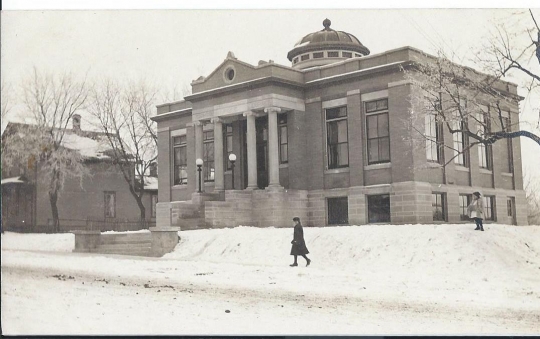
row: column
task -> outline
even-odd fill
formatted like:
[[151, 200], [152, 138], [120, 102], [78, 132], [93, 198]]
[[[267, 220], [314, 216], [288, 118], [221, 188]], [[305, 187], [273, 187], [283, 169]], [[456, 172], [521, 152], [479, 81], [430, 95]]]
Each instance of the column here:
[[224, 190], [224, 161], [223, 157], [224, 153], [223, 146], [223, 139], [222, 120], [218, 118], [211, 119], [214, 124], [214, 164], [215, 174], [214, 172], [215, 189], [216, 191], [220, 190]]
[[277, 119], [277, 114], [282, 110], [277, 107], [268, 107], [263, 110], [268, 114], [268, 148], [269, 170], [269, 187], [280, 187], [279, 176], [279, 147]]
[[247, 137], [248, 177], [248, 185], [247, 189], [257, 189], [257, 166], [256, 143], [256, 137], [255, 116], [252, 111], [249, 111], [242, 114], [247, 117]]
[[[194, 121], [193, 124], [195, 132], [195, 159], [203, 159], [203, 126], [201, 121]], [[196, 172], [195, 171], [196, 192], [198, 192], [199, 186], [199, 174], [196, 166], [195, 168]], [[201, 179], [201, 191], [204, 191], [204, 164], [203, 166], [203, 170], [201, 173], [202, 178]]]

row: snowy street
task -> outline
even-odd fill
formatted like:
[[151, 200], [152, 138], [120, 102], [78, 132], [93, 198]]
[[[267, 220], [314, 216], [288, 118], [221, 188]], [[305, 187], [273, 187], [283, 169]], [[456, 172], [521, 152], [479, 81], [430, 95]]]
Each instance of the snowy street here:
[[[490, 231], [483, 233], [470, 231], [470, 225], [416, 226], [418, 225], [326, 228], [305, 228], [306, 238], [313, 264], [306, 268], [303, 259], [299, 257], [299, 267], [289, 268], [290, 229], [263, 229], [244, 227], [229, 229], [179, 232], [183, 239], [175, 251], [162, 258], [153, 258], [71, 253], [72, 235], [23, 235], [8, 233], [2, 235], [2, 325], [5, 334], [386, 334], [540, 334], [540, 228], [492, 225]], [[400, 228], [405, 232], [400, 237], [394, 232]], [[475, 256], [468, 251], [481, 252]]]

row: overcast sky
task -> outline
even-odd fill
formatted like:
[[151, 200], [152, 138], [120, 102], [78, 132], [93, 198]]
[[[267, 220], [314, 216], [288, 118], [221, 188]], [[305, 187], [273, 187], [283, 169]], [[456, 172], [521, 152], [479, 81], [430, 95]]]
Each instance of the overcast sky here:
[[[286, 56], [297, 41], [307, 34], [322, 29], [322, 21], [328, 17], [332, 22], [331, 28], [354, 34], [373, 54], [404, 46], [412, 46], [433, 54], [440, 48], [455, 52], [464, 64], [468, 64], [474, 50], [479, 48], [493, 23], [509, 17], [516, 10], [504, 9], [443, 9], [431, 10], [409, 9], [285, 10], [163, 10], [1, 11], [1, 64], [3, 81], [16, 87], [35, 65], [40, 70], [56, 73], [69, 72], [82, 75], [88, 73], [91, 78], [139, 79], [144, 78], [170, 92], [175, 88], [180, 91], [201, 75], [208, 76], [226, 57], [231, 50], [238, 59], [256, 65], [259, 60], [273, 60], [277, 63], [290, 66]], [[540, 147], [531, 142], [523, 141], [524, 163], [528, 171], [540, 177]], [[523, 105], [523, 120], [532, 120], [534, 115], [529, 102]], [[14, 107], [12, 116], [20, 112], [20, 107]], [[540, 19], [540, 10], [534, 10], [536, 17]]]

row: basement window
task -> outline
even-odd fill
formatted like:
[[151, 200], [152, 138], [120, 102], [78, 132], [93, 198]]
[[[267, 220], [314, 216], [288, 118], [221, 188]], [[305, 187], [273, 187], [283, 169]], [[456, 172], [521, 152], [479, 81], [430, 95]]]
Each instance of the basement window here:
[[327, 198], [328, 214], [328, 225], [339, 225], [348, 224], [348, 197], [339, 197], [335, 198]]
[[389, 194], [385, 194], [381, 195], [372, 195], [367, 197], [368, 209], [368, 223], [377, 223], [390, 222], [390, 198]]

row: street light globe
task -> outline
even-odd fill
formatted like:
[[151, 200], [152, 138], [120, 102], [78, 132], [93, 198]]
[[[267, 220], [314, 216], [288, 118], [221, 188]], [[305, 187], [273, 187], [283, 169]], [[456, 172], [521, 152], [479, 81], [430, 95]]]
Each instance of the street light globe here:
[[236, 161], [236, 155], [233, 153], [232, 152], [229, 156], [229, 161], [234, 162]]
[[201, 158], [197, 158], [199, 159], [196, 159], [196, 165], [198, 166], [202, 166], [203, 164], [203, 160]]

